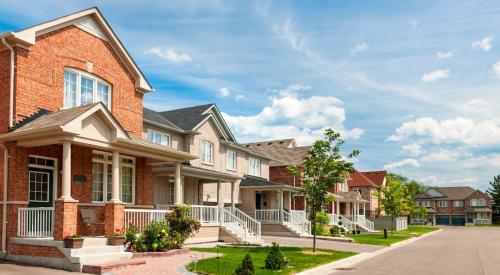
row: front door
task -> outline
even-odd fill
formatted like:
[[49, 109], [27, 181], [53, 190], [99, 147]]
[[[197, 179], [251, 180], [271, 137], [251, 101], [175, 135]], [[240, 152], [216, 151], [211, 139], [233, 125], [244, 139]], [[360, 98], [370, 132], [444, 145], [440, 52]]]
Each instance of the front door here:
[[260, 193], [255, 193], [255, 209], [261, 209], [262, 201], [262, 194]]
[[29, 167], [29, 203], [28, 207], [53, 207], [53, 194], [54, 190], [53, 177], [53, 171], [48, 169], [35, 168]]

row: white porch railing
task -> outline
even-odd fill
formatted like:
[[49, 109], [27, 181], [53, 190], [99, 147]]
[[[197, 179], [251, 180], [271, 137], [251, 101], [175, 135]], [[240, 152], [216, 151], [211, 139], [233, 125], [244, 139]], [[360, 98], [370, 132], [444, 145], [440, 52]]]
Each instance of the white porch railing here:
[[489, 219], [474, 219], [474, 224], [491, 224], [491, 220]]
[[237, 208], [233, 207], [226, 207], [225, 209], [229, 211], [238, 218], [246, 223], [247, 229], [259, 239], [261, 238], [261, 223], [255, 219], [251, 217], [242, 211]]
[[295, 214], [294, 215], [302, 217], [304, 220], [308, 220], [307, 219], [306, 211], [304, 210], [291, 210], [291, 213]]
[[287, 225], [294, 229], [296, 231], [302, 236], [311, 234], [311, 222], [304, 218], [304, 216], [293, 211], [290, 213], [283, 211], [283, 222]]
[[278, 209], [256, 209], [255, 212], [255, 218], [257, 221], [264, 222], [279, 222], [280, 220], [280, 210]]
[[329, 225], [338, 225], [338, 216], [335, 214], [328, 214], [329, 218], [330, 218]]
[[248, 241], [248, 237], [249, 231], [248, 233], [246, 222], [240, 219], [230, 211], [229, 210], [225, 208], [221, 208], [220, 210], [221, 216], [221, 225], [228, 229], [238, 236], [244, 241]]
[[146, 209], [125, 209], [125, 217], [124, 221], [125, 225], [125, 229], [126, 229], [133, 225], [137, 227], [140, 232], [144, 231], [150, 222], [155, 221], [160, 221], [165, 220], [165, 215], [170, 212], [170, 210]]
[[22, 237], [34, 237], [38, 238], [43, 237], [53, 237], [54, 211], [54, 207], [39, 207], [37, 208], [18, 208], [18, 217], [17, 232], [17, 236]]
[[344, 227], [345, 230], [351, 231], [355, 230], [355, 223], [349, 219], [344, 216], [340, 215], [339, 214], [338, 221], [339, 226]]
[[218, 207], [216, 206], [192, 205], [190, 205], [191, 209], [191, 214], [193, 218], [198, 220], [202, 223], [218, 223], [218, 216], [219, 214]]

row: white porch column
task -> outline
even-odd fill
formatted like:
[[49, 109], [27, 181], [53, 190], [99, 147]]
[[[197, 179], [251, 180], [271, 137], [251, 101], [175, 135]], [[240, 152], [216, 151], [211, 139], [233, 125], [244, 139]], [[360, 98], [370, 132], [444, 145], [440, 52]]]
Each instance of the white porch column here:
[[180, 205], [183, 203], [182, 200], [182, 196], [181, 191], [182, 193], [181, 182], [181, 165], [180, 163], [176, 163], [175, 165], [174, 184], [174, 204], [176, 205]]
[[331, 214], [334, 214], [335, 212], [335, 201], [331, 201], [331, 208], [332, 206]]
[[120, 174], [119, 165], [119, 160], [120, 156], [119, 152], [115, 151], [114, 151], [112, 155], [112, 183], [111, 202], [115, 203], [120, 202], [119, 189]]
[[63, 144], [63, 149], [62, 170], [62, 194], [60, 198], [60, 200], [74, 200], [71, 196], [71, 143], [68, 141], [64, 141]]
[[234, 193], [235, 183], [233, 180], [231, 183], [231, 205], [234, 209], [235, 205], [234, 198]]
[[351, 206], [350, 202], [346, 202], [345, 214], [347, 217], [351, 216]]
[[288, 208], [291, 213], [292, 207], [292, 192], [290, 191], [288, 191]]
[[338, 199], [337, 198], [336, 205], [336, 213], [338, 217], [340, 214], [340, 203]]
[[283, 191], [279, 190], [281, 191], [277, 191], [278, 200], [279, 210], [279, 215], [280, 223], [284, 222], [283, 221]]
[[220, 207], [221, 207], [221, 201], [220, 186], [220, 180], [217, 180], [217, 193], [216, 197], [217, 201], [217, 206]]

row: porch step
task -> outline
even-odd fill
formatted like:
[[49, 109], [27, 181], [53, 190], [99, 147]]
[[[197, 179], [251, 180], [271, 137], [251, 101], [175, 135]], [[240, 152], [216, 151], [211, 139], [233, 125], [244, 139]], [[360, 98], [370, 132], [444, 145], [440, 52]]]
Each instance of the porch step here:
[[124, 267], [129, 266], [133, 266], [142, 265], [146, 263], [146, 259], [136, 258], [134, 259], [110, 262], [99, 264], [87, 264], [83, 265], [82, 272], [86, 273], [97, 274], [103, 274], [112, 270], [112, 269]]
[[99, 247], [106, 246], [107, 244], [107, 238], [103, 237], [85, 237], [83, 243], [83, 248], [88, 247]]
[[123, 252], [125, 247], [121, 246], [92, 246], [90, 247], [83, 247], [79, 249], [71, 249], [71, 256], [74, 257], [78, 257], [91, 255], [107, 253], [112, 253]]
[[133, 256], [131, 252], [112, 252], [108, 253], [103, 253], [78, 256], [73, 258], [78, 258], [78, 262], [82, 265], [98, 264], [111, 262], [118, 261], [128, 260], [132, 258]]

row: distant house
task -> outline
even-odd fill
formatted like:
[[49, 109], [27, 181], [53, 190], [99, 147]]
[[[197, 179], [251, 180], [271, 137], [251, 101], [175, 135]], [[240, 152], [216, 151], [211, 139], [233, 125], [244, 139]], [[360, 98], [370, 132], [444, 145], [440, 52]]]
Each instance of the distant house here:
[[385, 185], [386, 181], [387, 171], [371, 171], [367, 172], [359, 172], [351, 173], [349, 178], [347, 182], [349, 189], [349, 191], [353, 191], [357, 192], [361, 195], [362, 199], [368, 202], [364, 213], [366, 217], [375, 217], [377, 208], [379, 207], [379, 202], [377, 194], [380, 190], [381, 186]]
[[[454, 225], [477, 224], [491, 224], [491, 219], [492, 207], [491, 198], [486, 194], [470, 187], [434, 187], [414, 197], [418, 206], [425, 206], [428, 214], [428, 223], [440, 225]], [[413, 217], [412, 222], [418, 222], [418, 217]]]

